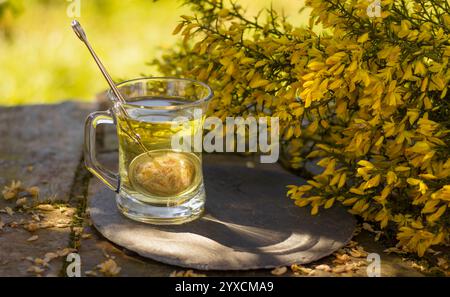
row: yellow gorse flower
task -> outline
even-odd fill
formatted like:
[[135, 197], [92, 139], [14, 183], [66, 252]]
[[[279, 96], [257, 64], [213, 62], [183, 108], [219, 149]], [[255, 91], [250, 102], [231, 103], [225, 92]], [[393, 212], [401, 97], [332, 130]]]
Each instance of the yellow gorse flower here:
[[[295, 27], [272, 9], [258, 18], [247, 18], [238, 4], [222, 0], [187, 0], [194, 11], [194, 16], [184, 16], [174, 32], [183, 36], [183, 42], [155, 63], [165, 75], [193, 77], [207, 82], [214, 88], [216, 96], [210, 106], [210, 113], [222, 118], [229, 116], [278, 116], [280, 120], [280, 133], [284, 153], [283, 161], [296, 169], [302, 168], [305, 162], [315, 160], [323, 171], [309, 179], [305, 185], [290, 185], [287, 194], [300, 207], [310, 206], [312, 215], [339, 202], [347, 206], [351, 212], [390, 230], [397, 230], [397, 239], [404, 250], [418, 253], [421, 257], [430, 246], [449, 242], [450, 214], [450, 98], [448, 94], [450, 75], [450, 26], [450, 2], [436, 0], [382, 1], [381, 15], [375, 18], [367, 16], [367, 0], [305, 0], [306, 5], [311, 9], [309, 27]], [[323, 28], [320, 34], [316, 29], [317, 24]]]

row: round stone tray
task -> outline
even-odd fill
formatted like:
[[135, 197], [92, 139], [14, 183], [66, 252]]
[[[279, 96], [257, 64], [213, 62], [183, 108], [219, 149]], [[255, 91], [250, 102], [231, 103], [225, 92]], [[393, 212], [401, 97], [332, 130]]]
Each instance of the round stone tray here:
[[123, 216], [117, 209], [115, 203], [115, 193], [102, 187], [90, 198], [89, 209], [92, 222], [99, 232], [109, 240], [142, 256], [169, 264], [190, 268], [205, 270], [243, 270], [287, 266], [295, 263], [304, 264], [317, 260], [330, 254], [342, 247], [350, 240], [355, 227], [355, 219], [341, 207], [337, 206], [327, 210], [320, 209], [318, 216], [310, 216], [310, 207], [304, 208], [297, 207], [286, 195], [286, 185], [305, 183], [300, 178], [281, 169], [279, 165], [248, 167], [245, 162], [205, 164], [204, 173], [207, 198], [205, 215], [197, 220], [183, 225], [173, 226], [154, 226], [133, 221]]

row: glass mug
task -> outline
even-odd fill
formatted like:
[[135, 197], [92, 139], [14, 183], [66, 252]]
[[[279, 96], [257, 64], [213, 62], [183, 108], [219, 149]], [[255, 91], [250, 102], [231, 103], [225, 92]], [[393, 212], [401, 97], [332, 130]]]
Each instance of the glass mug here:
[[[213, 93], [208, 85], [194, 80], [174, 78], [134, 78], [116, 85], [127, 102], [121, 105], [111, 90], [106, 95], [116, 103], [109, 111], [94, 112], [87, 117], [85, 127], [85, 164], [89, 171], [97, 177], [110, 188], [116, 192], [116, 202], [119, 209], [125, 216], [138, 221], [154, 224], [179, 224], [191, 221], [199, 217], [203, 213], [206, 195], [203, 183], [201, 152], [195, 152], [193, 148], [186, 150], [172, 147], [172, 138], [176, 133], [192, 137], [201, 131], [206, 110]], [[112, 124], [116, 126], [119, 145], [119, 172], [115, 173], [105, 168], [97, 161], [95, 144], [96, 127], [101, 124]], [[184, 125], [172, 125], [180, 117], [184, 117]], [[194, 115], [202, 111], [200, 119]]]

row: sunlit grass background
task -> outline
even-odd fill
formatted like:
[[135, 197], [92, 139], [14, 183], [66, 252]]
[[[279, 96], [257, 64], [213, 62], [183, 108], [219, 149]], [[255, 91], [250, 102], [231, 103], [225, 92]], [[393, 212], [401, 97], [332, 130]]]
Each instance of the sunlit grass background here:
[[[53, 103], [69, 99], [93, 100], [96, 94], [108, 87], [86, 49], [76, 37], [70, 27], [71, 18], [67, 14], [68, 6], [72, 3], [68, 0], [0, 0], [0, 105], [32, 104], [37, 103]], [[86, 31], [90, 41], [116, 81], [148, 74], [158, 75], [157, 72], [146, 64], [176, 42], [178, 36], [172, 36], [171, 32], [180, 19], [180, 15], [189, 13], [189, 8], [182, 5], [182, 1], [170, 0], [80, 0], [81, 12], [79, 19]], [[242, 7], [246, 7], [249, 15], [254, 14], [259, 10], [272, 4], [275, 9], [284, 11], [294, 24], [304, 24], [306, 18], [299, 15], [298, 10], [303, 6], [303, 0], [241, 0]]]

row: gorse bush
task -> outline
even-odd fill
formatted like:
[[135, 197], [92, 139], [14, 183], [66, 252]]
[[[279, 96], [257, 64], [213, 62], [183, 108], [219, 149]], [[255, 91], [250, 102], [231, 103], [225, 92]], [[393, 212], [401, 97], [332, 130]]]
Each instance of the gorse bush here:
[[[450, 6], [448, 1], [402, 0], [381, 0], [381, 13], [375, 16], [368, 14], [367, 8], [371, 1], [307, 0], [306, 4], [311, 10], [308, 28], [295, 27], [271, 8], [256, 18], [247, 18], [239, 4], [216, 0], [188, 0], [194, 15], [184, 17], [174, 33], [183, 35], [183, 42], [160, 60], [155, 62], [166, 75], [185, 76], [208, 82], [215, 90], [216, 96], [211, 105], [211, 113], [217, 116], [279, 116], [281, 138], [285, 155], [293, 168], [303, 168], [306, 161], [314, 161], [324, 169], [314, 175], [303, 185], [290, 185], [287, 194], [301, 207], [310, 206], [313, 216], [322, 208], [329, 208], [336, 203], [342, 203], [353, 213], [395, 234], [398, 241], [397, 247], [422, 256], [430, 246], [449, 243], [450, 169], [450, 103], [448, 91], [450, 75], [449, 61], [450, 53]], [[317, 26], [321, 27], [321, 33], [317, 33]]]

